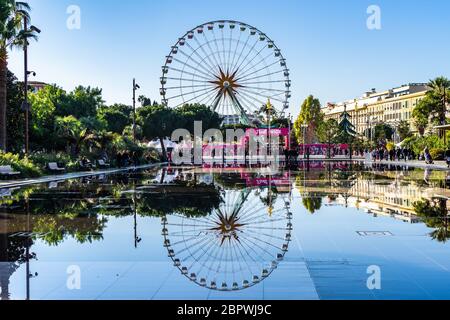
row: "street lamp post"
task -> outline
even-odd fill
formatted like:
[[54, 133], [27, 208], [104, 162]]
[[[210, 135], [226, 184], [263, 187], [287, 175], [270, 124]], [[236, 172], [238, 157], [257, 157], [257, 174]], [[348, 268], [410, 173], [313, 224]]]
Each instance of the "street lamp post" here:
[[135, 79], [133, 77], [133, 142], [136, 143], [136, 90], [141, 88], [140, 87], [138, 84], [137, 84]]
[[[36, 73], [32, 71], [28, 71], [28, 41], [27, 37], [28, 31], [28, 20], [27, 16], [24, 16], [23, 27], [24, 37], [23, 41], [24, 41], [23, 45], [24, 55], [24, 101], [22, 105], [22, 108], [25, 113], [25, 154], [28, 155], [29, 153], [29, 117], [30, 105], [28, 101], [28, 76], [31, 74], [36, 75]], [[29, 30], [39, 33], [42, 31], [34, 26], [31, 26]]]
[[304, 124], [301, 125], [301, 126], [303, 133], [303, 147], [304, 159], [306, 159], [306, 132], [308, 128], [308, 125], [304, 123]]
[[289, 129], [288, 136], [288, 151], [291, 151], [291, 131], [292, 117], [290, 113], [288, 116], [288, 131]]
[[269, 98], [266, 106], [267, 110], [267, 119], [268, 125], [267, 123], [268, 129], [268, 155], [271, 156], [272, 154], [271, 150], [272, 146], [271, 141], [271, 117], [272, 105], [270, 101], [270, 99]]

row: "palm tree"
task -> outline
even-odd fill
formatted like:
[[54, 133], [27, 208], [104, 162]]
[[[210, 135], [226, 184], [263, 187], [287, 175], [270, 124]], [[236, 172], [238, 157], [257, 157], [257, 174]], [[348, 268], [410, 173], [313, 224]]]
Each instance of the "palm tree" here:
[[428, 85], [431, 89], [428, 94], [432, 99], [436, 101], [436, 109], [434, 113], [437, 115], [440, 125], [446, 125], [446, 106], [449, 101], [448, 97], [450, 96], [450, 80], [444, 77], [438, 77], [437, 79], [431, 80]]
[[35, 39], [37, 38], [35, 30], [29, 30], [25, 32], [23, 29], [23, 22], [24, 18], [29, 19], [29, 15], [30, 7], [27, 3], [13, 0], [2, 0], [0, 3], [0, 149], [5, 150], [6, 148], [6, 125], [7, 121], [6, 117], [7, 101], [7, 92], [6, 88], [7, 82], [7, 68], [8, 50], [14, 47], [21, 47], [26, 43], [28, 43], [28, 39]]

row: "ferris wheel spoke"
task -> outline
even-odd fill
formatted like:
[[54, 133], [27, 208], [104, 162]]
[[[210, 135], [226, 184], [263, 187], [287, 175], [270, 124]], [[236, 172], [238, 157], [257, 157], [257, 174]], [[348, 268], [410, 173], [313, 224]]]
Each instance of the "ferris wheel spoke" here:
[[[233, 33], [233, 29], [230, 28], [229, 47], [228, 45], [228, 58], [227, 60], [229, 64], [229, 68], [231, 68], [231, 56], [232, 52], [231, 54], [232, 45]], [[227, 71], [229, 72], [232, 70], [230, 69]]]
[[[208, 62], [210, 62], [209, 58], [209, 55], [205, 52], [203, 46], [202, 48], [201, 44], [199, 48], [196, 49], [191, 46], [187, 41], [186, 43], [187, 47], [191, 49], [193, 53], [194, 54], [201, 60], [199, 61], [204, 61], [205, 58], [209, 60]], [[198, 52], [198, 49], [200, 48], [205, 55], [205, 56], [206, 57], [202, 57]], [[213, 71], [215, 68], [213, 63], [212, 65], [209, 66]], [[198, 44], [198, 41], [196, 37], [194, 37], [195, 40]]]
[[[191, 85], [187, 86], [189, 85], [174, 87], [165, 87], [166, 90], [174, 90], [178, 89], [195, 88], [203, 88], [207, 87], [207, 84], [202, 84], [204, 85]], [[210, 86], [209, 87], [210, 89]]]
[[[220, 70], [220, 64], [221, 66], [220, 60], [216, 59], [219, 57], [220, 59], [220, 54], [212, 48], [212, 42], [213, 44], [215, 40], [210, 40], [206, 35], [206, 33], [203, 33], [203, 36], [207, 45], [213, 58], [215, 62], [215, 68], [214, 68], [218, 73]], [[215, 56], [218, 55], [218, 57]]]
[[[210, 249], [214, 249], [213, 247], [215, 246], [215, 242], [211, 241], [210, 242], [207, 247], [202, 247], [198, 250], [203, 251], [201, 255], [196, 259], [200, 264], [201, 266], [199, 270], [197, 272], [200, 274], [203, 269], [204, 268], [209, 269], [206, 265], [207, 261], [203, 262], [200, 262], [202, 258], [206, 256]], [[195, 266], [191, 265], [191, 269], [192, 268]]]
[[255, 234], [259, 236], [263, 236], [267, 238], [276, 240], [285, 241], [285, 238], [278, 236], [274, 236], [273, 234], [263, 233], [252, 230], [245, 230], [253, 234]]
[[[211, 71], [216, 71], [217, 67], [215, 63], [211, 60], [210, 55], [206, 50], [205, 48], [205, 44], [201, 44], [198, 38], [196, 37], [194, 37], [194, 39], [198, 46], [197, 52], [199, 48], [201, 50], [205, 57], [204, 58], [199, 61], [202, 61], [204, 62], [209, 66], [210, 70]], [[205, 43], [209, 46], [208, 42]], [[206, 62], [207, 59], [207, 64]]]
[[[248, 239], [253, 239], [270, 247], [272, 247], [276, 249], [282, 249], [272, 243], [261, 239], [254, 236], [248, 235], [247, 233], [246, 238], [249, 242], [250, 240]], [[267, 250], [263, 250], [266, 252], [270, 254], [272, 254]]]
[[167, 98], [169, 100], [171, 100], [177, 98], [182, 97], [186, 95], [195, 95], [197, 93], [202, 92], [207, 90], [212, 91], [216, 89], [206, 88], [202, 88], [204, 89], [201, 89], [185, 93], [186, 94], [181, 94]]
[[198, 75], [188, 71], [178, 69], [178, 68], [169, 67], [169, 71], [170, 70], [176, 71], [182, 74], [187, 74], [192, 76], [195, 77], [209, 81], [212, 81], [210, 80], [212, 79], [201, 76]]
[[[239, 83], [245, 87], [248, 85], [266, 84], [279, 83], [284, 83], [287, 81], [285, 80], [272, 80], [268, 81], [252, 82], [241, 82]], [[284, 90], [280, 90], [280, 91], [285, 92]]]
[[[199, 98], [199, 97], [203, 97], [205, 95], [212, 94], [217, 89], [213, 89], [211, 90], [196, 96], [186, 101], [183, 101], [183, 103], [176, 105], [175, 108], [179, 107], [183, 105], [193, 101]], [[193, 92], [186, 94], [187, 95], [193, 94]], [[202, 89], [201, 91], [203, 91]]]
[[[246, 90], [242, 90], [238, 93], [241, 97], [241, 98], [245, 100], [246, 98], [251, 104], [251, 101], [255, 101], [259, 103], [261, 106], [266, 104], [267, 103], [259, 99], [262, 96], [255, 94], [255, 96], [250, 95]], [[255, 109], [258, 109], [258, 107], [254, 106]]]
[[242, 48], [239, 53], [238, 57], [235, 63], [233, 64], [232, 69], [234, 70], [238, 70], [238, 68], [237, 67], [242, 57], [243, 51], [244, 53], [245, 47], [246, 49], [251, 38], [251, 34], [249, 32], [246, 40]]
[[202, 98], [202, 99], [198, 101], [199, 104], [203, 104], [207, 106], [207, 107], [211, 107], [211, 104], [210, 104], [214, 99], [214, 95], [210, 95], [212, 96], [206, 96]]
[[226, 57], [225, 41], [224, 32], [222, 28], [221, 31], [222, 35], [221, 39], [222, 45], [223, 51], [222, 49], [224, 61], [225, 65], [224, 64], [225, 70], [228, 70], [228, 61]]
[[[246, 78], [253, 75], [254, 74], [256, 74], [277, 64], [279, 64], [279, 61], [277, 61], [267, 66], [265, 66], [257, 70], [253, 71], [249, 73], [240, 75], [237, 81], [241, 81]], [[267, 76], [267, 74], [264, 75]]]
[[217, 51], [216, 51], [218, 58], [219, 64], [220, 62], [219, 66], [223, 71], [224, 63], [221, 56], [219, 47], [217, 38], [216, 37], [214, 30], [212, 30], [212, 34], [214, 39], [213, 42], [215, 44], [216, 48]]
[[240, 70], [240, 69], [243, 64], [243, 63], [247, 61], [248, 64], [248, 60], [247, 59], [250, 54], [255, 48], [259, 41], [259, 39], [256, 40], [256, 41], [245, 56], [242, 60], [237, 66], [236, 70]]
[[257, 227], [247, 226], [246, 229], [264, 230], [279, 230], [290, 231], [285, 227]]
[[[241, 71], [242, 69], [242, 73], [245, 74], [245, 71], [249, 65], [251, 65], [254, 60], [259, 56], [260, 56], [261, 52], [262, 52], [267, 48], [264, 46], [250, 59], [248, 59], [245, 65], [239, 68]], [[264, 61], [265, 63], [265, 59], [261, 59], [259, 62], [259, 63]], [[254, 68], [254, 67], [255, 66], [251, 67]]]
[[[241, 238], [241, 241], [251, 249], [260, 259], [261, 260], [265, 260], [263, 256], [259, 253], [256, 250], [256, 248], [260, 249], [261, 251], [269, 256], [273, 255], [272, 254], [272, 252], [268, 251], [268, 249], [261, 246], [260, 243], [261, 242], [265, 243], [264, 242], [259, 240], [259, 239], [253, 237], [244, 237], [246, 238]], [[273, 245], [269, 245], [277, 249], [279, 248]], [[253, 241], [253, 239], [256, 239], [257, 241], [258, 242]]]
[[245, 110], [239, 101], [236, 97], [234, 93], [230, 90], [229, 91], [229, 95], [237, 112], [241, 117], [242, 118], [244, 118], [244, 123], [245, 121], [248, 125], [249, 123], [249, 121], [248, 116], [245, 111]]
[[267, 59], [273, 55], [273, 54], [271, 51], [268, 55], [261, 59], [255, 64], [251, 65], [247, 68], [245, 68], [241, 69], [241, 73], [244, 74], [245, 74], [250, 71], [254, 69], [261, 64], [266, 62]]
[[243, 83], [245, 81], [249, 81], [266, 77], [285, 72], [285, 70], [281, 70], [273, 72], [265, 74], [264, 74], [250, 78], [245, 78], [247, 79], [241, 78], [240, 78], [239, 83]]
[[204, 225], [190, 224], [174, 223], [170, 223], [166, 224], [169, 226], [182, 227], [210, 227], [210, 225]]
[[[192, 57], [192, 55], [189, 55], [187, 54], [183, 51], [179, 51], [181, 54], [187, 57], [188, 61], [190, 61], [194, 62], [197, 66], [201, 67], [203, 71], [204, 71], [208, 74], [213, 76], [214, 78], [214, 74], [212, 72], [212, 67], [208, 65], [208, 64], [204, 59], [199, 62]], [[174, 58], [172, 59], [182, 64], [184, 64], [183, 62], [179, 62], [179, 60]], [[205, 67], [202, 62], [203, 62], [210, 68]], [[187, 61], [186, 62], [187, 64]]]
[[[173, 80], [183, 82], [187, 82], [192, 83], [190, 82], [201, 83], [210, 84], [210, 81], [200, 80], [189, 79], [183, 78], [166, 77], [167, 80]], [[175, 88], [177, 88], [176, 86]]]
[[[185, 247], [184, 248], [177, 251], [177, 254], [181, 256], [183, 254], [188, 251], [192, 250], [194, 248], [198, 245], [202, 245], [209, 242], [210, 240], [209, 238], [205, 237], [195, 243], [187, 245], [187, 242], [179, 242], [185, 245]], [[172, 245], [172, 249], [174, 246], [176, 245]]]
[[190, 69], [195, 71], [201, 74], [206, 77], [211, 77], [209, 78], [214, 79], [214, 74], [209, 71], [210, 72], [205, 72], [196, 67], [193, 66], [187, 63], [187, 62], [185, 63], [180, 60], [176, 59], [178, 58], [173, 58], [173, 60], [179, 63], [185, 67], [189, 67]]
[[205, 33], [203, 33], [203, 36], [205, 40], [205, 42], [210, 52], [210, 54], [207, 54], [205, 53], [209, 58], [211, 55], [214, 60], [215, 61], [213, 70], [217, 71], [215, 72], [220, 72], [220, 64], [216, 57], [216, 54], [211, 45], [211, 41], [207, 37]]
[[[195, 236], [191, 236], [188, 238], [186, 238], [180, 241], [175, 242], [171, 244], [173, 248], [174, 247], [177, 246], [181, 244], [185, 244], [190, 242], [196, 240], [198, 241], [198, 235], [193, 235]], [[195, 244], [191, 245], [190, 246], [190, 247], [195, 246]], [[204, 241], [204, 238], [201, 240], [200, 241]]]
[[[263, 96], [266, 98], [271, 98], [269, 99], [282, 103], [285, 102], [275, 97], [278, 96], [273, 94], [269, 95], [265, 95], [265, 92], [260, 92], [252, 90], [246, 89], [241, 88], [241, 92], [244, 96], [246, 94], [248, 97], [250, 94], [250, 98], [253, 96], [258, 98], [262, 96]], [[264, 105], [267, 103], [260, 100], [256, 100], [262, 104], [260, 105]], [[285, 92], [281, 93], [284, 94], [284, 93]], [[255, 99], [254, 97], [253, 99]]]

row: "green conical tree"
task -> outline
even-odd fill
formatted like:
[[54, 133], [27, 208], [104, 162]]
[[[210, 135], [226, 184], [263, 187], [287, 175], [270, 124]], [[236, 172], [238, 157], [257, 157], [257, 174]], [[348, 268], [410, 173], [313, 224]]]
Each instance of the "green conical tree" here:
[[346, 105], [344, 108], [344, 112], [340, 115], [339, 130], [339, 140], [344, 143], [347, 143], [357, 135], [357, 131], [356, 133], [355, 128], [351, 121], [351, 115], [347, 112]]

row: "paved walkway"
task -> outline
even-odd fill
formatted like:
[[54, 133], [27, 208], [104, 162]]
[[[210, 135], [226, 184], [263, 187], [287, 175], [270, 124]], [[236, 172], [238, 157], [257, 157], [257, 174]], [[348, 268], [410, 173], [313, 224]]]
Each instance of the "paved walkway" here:
[[146, 169], [154, 167], [161, 165], [162, 164], [146, 164], [148, 165], [135, 166], [123, 168], [119, 168], [100, 170], [93, 171], [75, 172], [57, 175], [52, 175], [36, 178], [31, 178], [15, 180], [0, 181], [0, 188], [6, 188], [19, 187], [36, 184], [46, 183], [58, 181], [62, 181], [70, 179], [74, 179], [93, 176], [98, 176], [107, 174], [111, 174], [123, 172], [131, 170], [135, 170]]
[[423, 161], [386, 161], [385, 160], [381, 161], [370, 161], [362, 160], [367, 164], [380, 164], [393, 165], [409, 167], [425, 169], [439, 170], [443, 170], [447, 171], [450, 170], [445, 161], [435, 161], [434, 164], [427, 164]]

